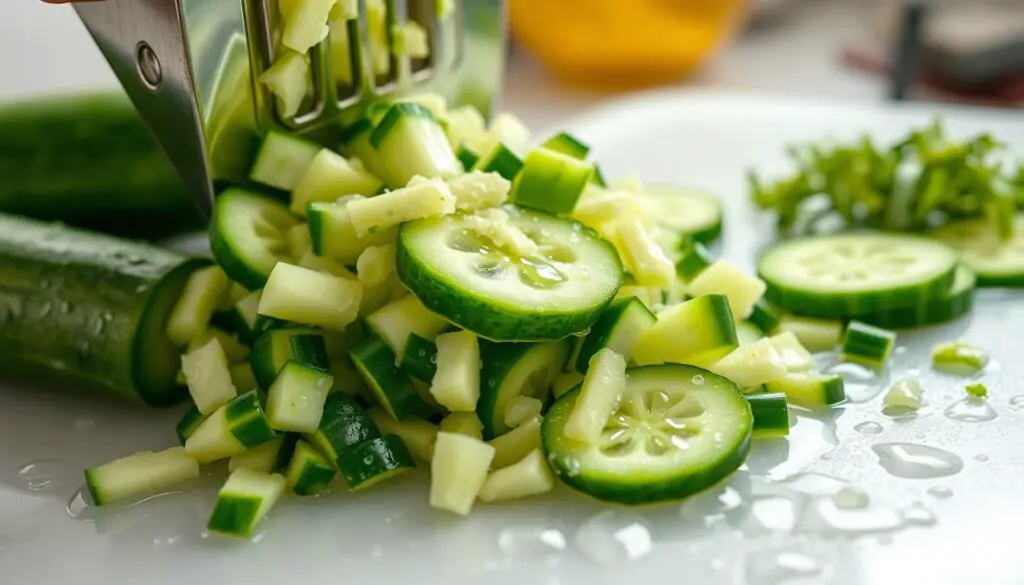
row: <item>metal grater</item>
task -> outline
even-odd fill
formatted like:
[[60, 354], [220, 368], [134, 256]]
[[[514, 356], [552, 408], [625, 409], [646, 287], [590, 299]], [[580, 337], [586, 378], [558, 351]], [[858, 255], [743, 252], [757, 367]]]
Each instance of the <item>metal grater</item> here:
[[277, 24], [276, 0], [106, 0], [76, 3], [75, 10], [178, 171], [201, 211], [208, 215], [218, 186], [223, 183], [245, 183], [258, 138], [273, 127], [310, 137], [327, 146], [336, 147], [342, 128], [379, 97], [426, 91], [443, 94], [450, 105], [472, 104], [488, 117], [497, 105], [503, 71], [505, 48], [505, 9], [503, 0], [456, 0], [454, 12], [441, 22], [435, 17], [434, 0], [386, 0], [389, 25], [413, 18], [428, 30], [430, 57], [419, 61], [392, 56], [388, 75], [376, 76], [370, 64], [366, 0], [359, 0], [359, 18], [348, 23], [353, 84], [336, 85], [329, 55], [331, 37], [309, 51], [313, 89], [302, 110], [290, 119], [281, 118], [272, 95], [254, 80], [274, 63], [276, 51], [274, 30]]

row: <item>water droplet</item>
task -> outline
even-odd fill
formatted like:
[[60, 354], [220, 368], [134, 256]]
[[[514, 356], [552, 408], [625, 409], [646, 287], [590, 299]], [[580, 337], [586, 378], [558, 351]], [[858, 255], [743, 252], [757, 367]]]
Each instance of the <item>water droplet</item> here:
[[537, 527], [514, 527], [503, 530], [498, 537], [498, 545], [503, 554], [512, 560], [539, 560], [554, 557], [566, 549], [566, 539], [562, 532], [556, 529]]
[[975, 460], [979, 462], [985, 462], [989, 461], [989, 457], [987, 455], [983, 454], [979, 454], [974, 457]]
[[92, 521], [95, 505], [90, 493], [84, 486], [74, 492], [66, 505], [66, 512], [68, 516], [74, 519], [84, 521]]
[[944, 499], [948, 498], [952, 496], [954, 492], [950, 488], [943, 486], [935, 486], [928, 489], [927, 492], [928, 494], [937, 499]]
[[936, 524], [936, 518], [934, 513], [919, 503], [915, 503], [904, 510], [902, 514], [903, 518], [908, 525], [919, 526], [928, 526]]
[[889, 532], [902, 528], [905, 522], [901, 514], [896, 510], [884, 504], [869, 503], [866, 507], [857, 509], [844, 509], [838, 505], [833, 497], [816, 497], [809, 504], [800, 517], [795, 530], [799, 532], [827, 536], [837, 536]]
[[888, 377], [885, 371], [877, 371], [871, 368], [852, 362], [839, 362], [825, 369], [825, 373], [840, 375], [844, 381], [844, 389], [848, 400], [855, 403], [867, 401], [878, 395], [888, 384]]
[[748, 585], [787, 585], [798, 582], [803, 583], [809, 578], [823, 576], [827, 568], [827, 564], [814, 556], [796, 550], [782, 549], [754, 551], [747, 555], [744, 561], [743, 572], [744, 582]]
[[692, 384], [697, 385], [699, 386], [704, 384], [705, 380], [703, 376], [698, 374], [699, 375], [694, 375], [691, 379]]
[[757, 498], [750, 504], [748, 516], [744, 520], [744, 533], [748, 534], [766, 531], [775, 532], [790, 532], [796, 524], [798, 513], [797, 502], [787, 497], [775, 497]]
[[642, 516], [628, 511], [614, 510], [606, 510], [591, 517], [578, 528], [575, 534], [575, 545], [595, 562], [607, 565], [616, 565], [637, 560], [648, 555], [652, 549], [652, 538], [646, 521]]
[[876, 435], [881, 433], [884, 431], [884, 427], [879, 423], [872, 421], [864, 421], [866, 422], [859, 423], [853, 427], [855, 431], [863, 435]]
[[987, 400], [969, 397], [958, 401], [949, 406], [944, 412], [945, 417], [962, 422], [983, 422], [990, 421], [997, 418], [997, 413]]
[[18, 468], [17, 474], [24, 483], [26, 488], [30, 491], [36, 492], [48, 490], [54, 487], [57, 483], [56, 478], [59, 473], [63, 462], [56, 459], [42, 459], [25, 464]]
[[1009, 403], [1014, 409], [1020, 409], [1024, 408], [1024, 395], [1018, 395], [1010, 398]]
[[743, 495], [734, 487], [727, 485], [716, 487], [700, 493], [686, 500], [680, 508], [680, 513], [683, 517], [702, 516], [706, 522], [717, 520], [725, 513], [739, 508], [743, 503]]
[[831, 497], [837, 508], [845, 510], [861, 510], [867, 508], [870, 503], [870, 499], [867, 493], [859, 489], [852, 487], [843, 487]]
[[709, 565], [712, 570], [718, 572], [722, 571], [726, 568], [726, 564], [724, 560], [718, 557], [714, 557], [710, 562]]
[[50, 301], [46, 301], [40, 306], [39, 313], [39, 318], [45, 318], [52, 310], [53, 305]]
[[175, 544], [181, 540], [182, 536], [181, 534], [170, 534], [172, 535], [161, 536], [157, 536], [153, 538], [153, 545], [158, 547], [163, 546], [170, 546]]
[[105, 321], [109, 322], [113, 321], [114, 317], [113, 313], [109, 312], [103, 312], [102, 317]]
[[960, 472], [963, 468], [963, 460], [955, 454], [941, 449], [924, 445], [909, 443], [887, 443], [875, 445], [871, 447], [877, 456], [882, 467], [893, 476], [910, 479], [924, 479], [950, 476]]

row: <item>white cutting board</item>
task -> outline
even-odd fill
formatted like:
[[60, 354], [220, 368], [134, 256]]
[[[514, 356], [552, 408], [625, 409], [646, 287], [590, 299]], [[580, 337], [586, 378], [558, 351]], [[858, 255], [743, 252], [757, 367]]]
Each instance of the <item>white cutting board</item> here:
[[[858, 401], [822, 418], [798, 417], [789, 439], [757, 443], [747, 465], [727, 483], [692, 502], [634, 511], [607, 509], [564, 490], [531, 502], [479, 506], [469, 519], [457, 518], [426, 506], [426, 474], [393, 482], [360, 496], [341, 494], [281, 502], [252, 542], [229, 542], [202, 534], [222, 469], [189, 488], [124, 509], [101, 512], [72, 503], [84, 468], [139, 449], [169, 447], [179, 410], [163, 412], [91, 403], [52, 390], [0, 387], [0, 584], [22, 585], [150, 583], [154, 585], [287, 583], [358, 584], [408, 582], [451, 585], [669, 583], [724, 585], [778, 585], [782, 584], [901, 585], [909, 580], [936, 585], [1024, 583], [1024, 568], [1019, 561], [1019, 528], [1024, 522], [1024, 427], [1024, 372], [1018, 340], [1024, 327], [1024, 294], [991, 292], [980, 296], [980, 311], [953, 324], [901, 336], [892, 369], [880, 378], [849, 384]], [[745, 201], [743, 173], [749, 164], [765, 170], [784, 169], [782, 146], [793, 140], [871, 132], [887, 140], [928, 119], [935, 110], [794, 102], [761, 96], [704, 92], [650, 94], [625, 100], [568, 123], [567, 127], [592, 144], [609, 177], [636, 174], [645, 180], [701, 185], [719, 191], [727, 202], [726, 257], [750, 266], [756, 250], [771, 238], [770, 223], [757, 218]], [[0, 97], [51, 88], [105, 85], [113, 79], [69, 13], [19, 2], [0, 6]], [[993, 353], [994, 365], [980, 377], [989, 386], [996, 418], [983, 422], [952, 420], [943, 413], [961, 398], [963, 381], [927, 371], [930, 343], [957, 336], [981, 343]], [[954, 134], [994, 131], [1024, 155], [1024, 122], [1019, 114], [943, 109]], [[882, 416], [876, 391], [911, 368], [919, 369], [927, 404], [915, 418], [895, 420]], [[889, 473], [872, 447], [899, 441], [942, 451], [911, 451], [910, 461]], [[831, 495], [848, 484], [843, 501], [868, 500], [865, 510], [836, 510]]]

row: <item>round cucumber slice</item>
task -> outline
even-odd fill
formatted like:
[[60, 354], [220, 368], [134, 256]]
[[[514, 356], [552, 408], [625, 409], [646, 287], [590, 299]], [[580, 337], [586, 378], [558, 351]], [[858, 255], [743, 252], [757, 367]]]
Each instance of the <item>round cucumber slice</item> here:
[[802, 314], [820, 317], [843, 317], [911, 306], [946, 294], [953, 282], [957, 259], [955, 252], [949, 247], [937, 241], [912, 235], [873, 233], [855, 233], [803, 238], [787, 241], [770, 248], [758, 262], [758, 274], [767, 284], [766, 299], [779, 307]]
[[656, 211], [656, 221], [660, 227], [681, 234], [688, 242], [711, 243], [719, 239], [722, 229], [723, 210], [720, 199], [712, 193], [702, 189], [661, 184], [646, 184], [645, 195]]
[[527, 343], [497, 343], [485, 341], [480, 341], [481, 371], [481, 395], [477, 405], [477, 414], [483, 426], [484, 439], [490, 440], [511, 430], [505, 421], [505, 412], [509, 401], [518, 396], [536, 398], [546, 402], [555, 378], [561, 373], [572, 348], [569, 339], [535, 344]]
[[209, 233], [212, 253], [230, 279], [251, 290], [262, 288], [278, 261], [290, 261], [290, 250], [286, 235], [296, 221], [282, 202], [253, 192], [238, 188], [231, 188], [219, 195], [215, 202]]
[[999, 236], [999, 231], [993, 223], [984, 219], [963, 220], [949, 223], [931, 232], [932, 236], [951, 247], [959, 253], [962, 262], [973, 271], [977, 279], [977, 286], [986, 287], [1011, 287], [1024, 286], [1024, 214], [1017, 214], [1014, 219], [1015, 230], [1013, 238], [1004, 242]]
[[630, 368], [621, 403], [609, 420], [598, 443], [590, 445], [567, 438], [562, 431], [576, 405], [577, 389], [565, 394], [552, 406], [542, 424], [542, 442], [552, 467], [567, 485], [600, 500], [625, 504], [645, 504], [685, 498], [716, 484], [739, 468], [749, 452], [753, 421], [750, 407], [735, 384], [725, 378], [694, 366], [668, 364]]
[[856, 316], [855, 319], [862, 322], [886, 328], [906, 328], [921, 327], [945, 322], [961, 317], [970, 311], [972, 307], [976, 280], [975, 274], [969, 269], [960, 264], [956, 271], [953, 285], [945, 295], [916, 305], [885, 310]]
[[615, 295], [623, 279], [621, 263], [612, 245], [604, 241], [593, 231], [574, 221], [508, 206], [509, 223], [524, 232], [539, 248], [536, 253], [524, 258], [514, 251], [497, 246], [470, 229], [469, 216], [460, 214], [435, 217], [403, 224], [399, 234], [396, 267], [401, 280], [430, 310], [483, 338], [499, 341], [543, 341], [560, 339], [585, 330], [592, 324]]

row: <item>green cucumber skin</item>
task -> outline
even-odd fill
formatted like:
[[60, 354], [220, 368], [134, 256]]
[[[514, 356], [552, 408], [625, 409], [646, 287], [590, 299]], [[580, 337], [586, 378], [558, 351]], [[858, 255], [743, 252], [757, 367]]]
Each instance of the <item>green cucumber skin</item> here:
[[413, 385], [410, 377], [396, 365], [398, 359], [382, 339], [376, 336], [371, 336], [361, 342], [348, 352], [356, 369], [363, 377], [380, 405], [386, 412], [399, 421], [418, 416], [425, 417], [430, 415], [432, 409], [421, 397]]
[[97, 229], [121, 235], [155, 239], [193, 229], [202, 229], [203, 222], [174, 168], [152, 136], [126, 94], [119, 91], [60, 93], [0, 104], [0, 212], [14, 213], [45, 220], [59, 220], [75, 226]]
[[233, 399], [224, 408], [224, 416], [228, 422], [231, 433], [245, 448], [251, 448], [259, 445], [276, 437], [276, 433], [271, 427], [262, 407], [260, 396], [256, 390], [251, 390]]
[[781, 436], [788, 435], [790, 426], [788, 404], [785, 393], [779, 392], [775, 393], [765, 393], [749, 394], [744, 396], [750, 406], [753, 419], [753, 425], [752, 429], [756, 437]]
[[326, 452], [326, 445], [333, 452], [323, 454], [336, 462], [340, 455], [355, 446], [368, 440], [380, 437], [380, 431], [367, 412], [350, 396], [342, 392], [335, 392], [328, 395], [324, 408], [324, 412], [317, 431], [306, 435], [306, 440]]
[[250, 536], [254, 527], [254, 519], [262, 503], [259, 498], [235, 495], [219, 497], [207, 525], [207, 531], [234, 536]]
[[[250, 358], [250, 364], [259, 387], [267, 390], [276, 378], [280, 370], [289, 359], [324, 370], [330, 370], [330, 365], [323, 336], [311, 329], [301, 328], [292, 329], [269, 329], [254, 342]], [[275, 339], [286, 338], [285, 344], [290, 351], [285, 351], [285, 355], [275, 355]]]
[[203, 415], [199, 412], [198, 408], [193, 405], [183, 415], [176, 427], [176, 434], [180, 443], [183, 447], [187, 440], [202, 423], [207, 417]]
[[401, 360], [400, 368], [414, 378], [426, 382], [431, 382], [436, 372], [436, 362], [437, 348], [434, 342], [423, 338], [412, 332], [407, 340]]
[[33, 382], [54, 383], [91, 394], [124, 398], [157, 406], [173, 405], [187, 393], [175, 380], [180, 363], [180, 350], [167, 339], [163, 328], [190, 274], [209, 262], [187, 258], [154, 246], [40, 221], [0, 214], [0, 374]]
[[366, 441], [341, 454], [338, 460], [339, 469], [349, 488], [353, 492], [368, 488], [383, 480], [396, 475], [407, 473], [416, 468], [415, 462], [404, 442], [396, 435], [391, 434]]
[[967, 269], [959, 266], [953, 286], [946, 296], [921, 303], [916, 305], [854, 316], [854, 320], [884, 328], [901, 329], [920, 327], [942, 323], [956, 319], [968, 313], [973, 307], [974, 295], [977, 278]]
[[[481, 376], [481, 391], [477, 406], [477, 415], [483, 426], [483, 436], [485, 440], [490, 440], [498, 436], [494, 423], [496, 417], [504, 417], [504, 412], [498, 412], [497, 401], [500, 387], [510, 371], [523, 357], [526, 353], [539, 345], [532, 343], [497, 343], [480, 339]], [[572, 340], [566, 339], [555, 343], [563, 343], [565, 359], [572, 353]], [[549, 388], [540, 398], [546, 407], [550, 401], [551, 393]]]

